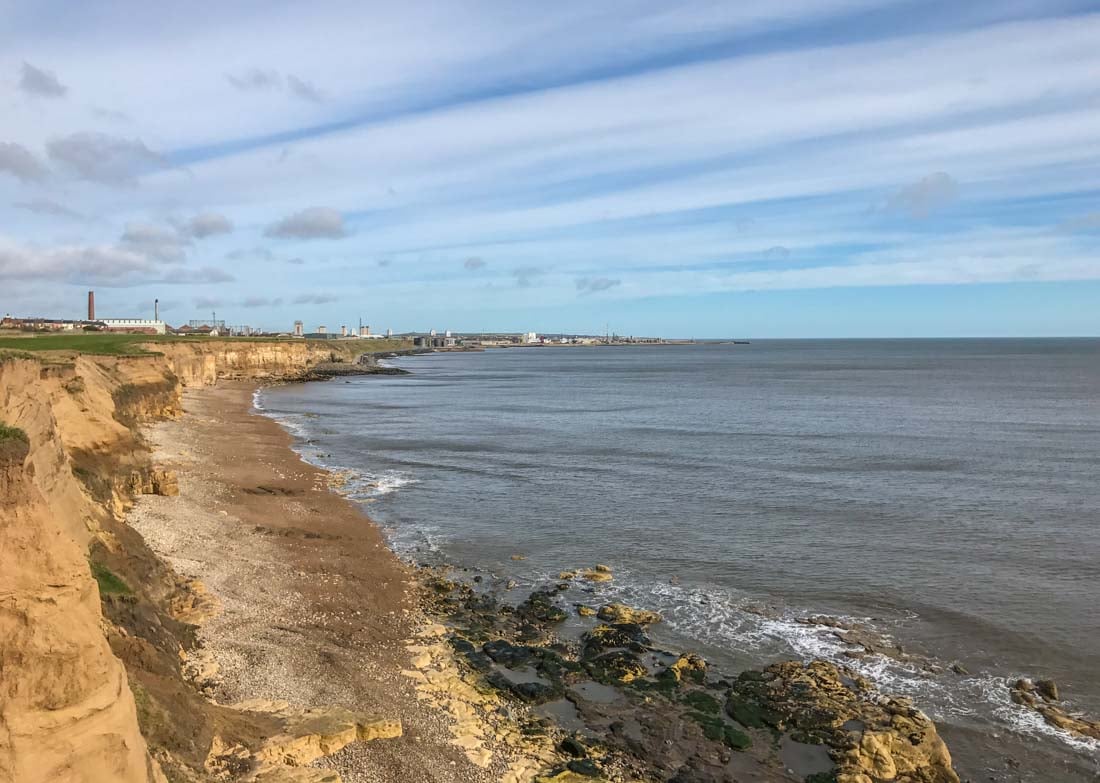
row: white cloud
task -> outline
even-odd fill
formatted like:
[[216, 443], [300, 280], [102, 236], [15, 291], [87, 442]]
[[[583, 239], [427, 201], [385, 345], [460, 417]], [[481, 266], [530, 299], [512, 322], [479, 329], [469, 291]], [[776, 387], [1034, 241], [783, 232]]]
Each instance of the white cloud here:
[[36, 67], [24, 61], [22, 65], [19, 85], [21, 90], [29, 95], [38, 97], [55, 98], [63, 97], [68, 92], [68, 88], [62, 84], [53, 72]]
[[45, 168], [27, 148], [17, 143], [0, 142], [0, 173], [7, 173], [24, 182], [38, 181], [44, 179], [47, 173]]
[[269, 226], [265, 231], [265, 236], [286, 239], [339, 239], [347, 236], [342, 214], [334, 209], [322, 207], [311, 207], [292, 214]]
[[903, 188], [891, 197], [888, 203], [890, 209], [900, 211], [916, 219], [924, 219], [956, 199], [959, 186], [951, 176], [943, 172], [937, 172]]
[[201, 239], [222, 234], [227, 234], [233, 232], [233, 224], [227, 217], [219, 213], [205, 212], [193, 216], [186, 224], [186, 230], [189, 235]]
[[87, 216], [58, 202], [48, 199], [34, 199], [29, 201], [17, 202], [12, 205], [19, 209], [38, 214], [75, 220], [86, 220]]
[[69, 171], [78, 178], [98, 183], [117, 186], [134, 184], [139, 175], [163, 163], [162, 158], [150, 149], [139, 139], [129, 139], [96, 132], [82, 132], [54, 139], [47, 143], [47, 152], [52, 160]]
[[604, 277], [583, 277], [576, 279], [575, 283], [577, 291], [581, 294], [592, 293], [604, 291], [621, 285], [621, 280]]

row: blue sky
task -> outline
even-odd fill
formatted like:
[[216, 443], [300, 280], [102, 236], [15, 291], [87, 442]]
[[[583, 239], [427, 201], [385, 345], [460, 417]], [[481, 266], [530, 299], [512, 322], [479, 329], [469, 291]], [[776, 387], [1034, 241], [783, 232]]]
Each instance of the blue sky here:
[[446, 2], [16, 3], [0, 2], [0, 307], [5, 313], [78, 316], [88, 288], [95, 288], [101, 317], [148, 315], [155, 297], [171, 324], [209, 315], [268, 328], [369, 323], [373, 328], [601, 332], [708, 337], [1031, 335], [1100, 335], [1100, 9], [1094, 3], [1018, 0], [970, 3], [833, 0], [559, 3]]

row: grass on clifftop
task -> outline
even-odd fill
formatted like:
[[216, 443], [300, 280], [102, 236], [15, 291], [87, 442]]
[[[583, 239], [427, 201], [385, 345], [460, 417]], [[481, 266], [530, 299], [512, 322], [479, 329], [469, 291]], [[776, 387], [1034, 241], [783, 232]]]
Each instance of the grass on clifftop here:
[[[160, 343], [171, 344], [234, 342], [299, 343], [301, 339], [262, 337], [228, 337], [157, 335], [109, 333], [73, 333], [0, 337], [0, 355], [7, 349], [13, 352], [72, 351], [96, 355], [147, 355], [154, 353], [146, 347]], [[356, 351], [373, 352], [399, 349], [409, 347], [403, 340], [377, 340], [373, 341], [333, 341], [333, 351], [342, 351], [349, 348]]]

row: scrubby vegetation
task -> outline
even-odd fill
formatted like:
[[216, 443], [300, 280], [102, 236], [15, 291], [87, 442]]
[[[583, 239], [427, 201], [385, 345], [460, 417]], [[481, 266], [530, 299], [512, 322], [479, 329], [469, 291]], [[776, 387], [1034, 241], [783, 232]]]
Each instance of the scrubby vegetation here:
[[28, 437], [22, 429], [8, 426], [0, 422], [0, 443], [8, 441], [18, 441], [24, 443], [29, 443]]
[[132, 591], [126, 583], [104, 565], [90, 560], [90, 566], [92, 574], [98, 583], [101, 596], [104, 595], [131, 595]]

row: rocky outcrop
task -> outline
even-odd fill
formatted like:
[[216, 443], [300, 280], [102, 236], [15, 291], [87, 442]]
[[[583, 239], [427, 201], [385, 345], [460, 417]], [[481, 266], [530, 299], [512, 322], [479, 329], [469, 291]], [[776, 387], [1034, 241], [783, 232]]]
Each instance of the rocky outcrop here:
[[628, 623], [642, 625], [648, 625], [660, 622], [662, 618], [659, 613], [647, 610], [632, 608], [620, 603], [613, 603], [601, 606], [597, 613], [599, 619], [613, 623]]
[[1060, 704], [1060, 694], [1056, 683], [1051, 680], [1038, 680], [1034, 682], [1027, 679], [1018, 679], [1010, 686], [1012, 702], [1031, 709], [1040, 714], [1048, 724], [1081, 738], [1100, 740], [1100, 720], [1096, 720], [1081, 714], [1072, 713]]
[[743, 672], [729, 693], [725, 711], [745, 726], [768, 726], [779, 731], [793, 731], [798, 740], [827, 746], [836, 764], [836, 783], [875, 783], [880, 780], [901, 783], [959, 783], [946, 745], [940, 737], [933, 722], [906, 699], [879, 696], [868, 682], [852, 671], [821, 660], [805, 664], [792, 661], [772, 665], [760, 672]]

